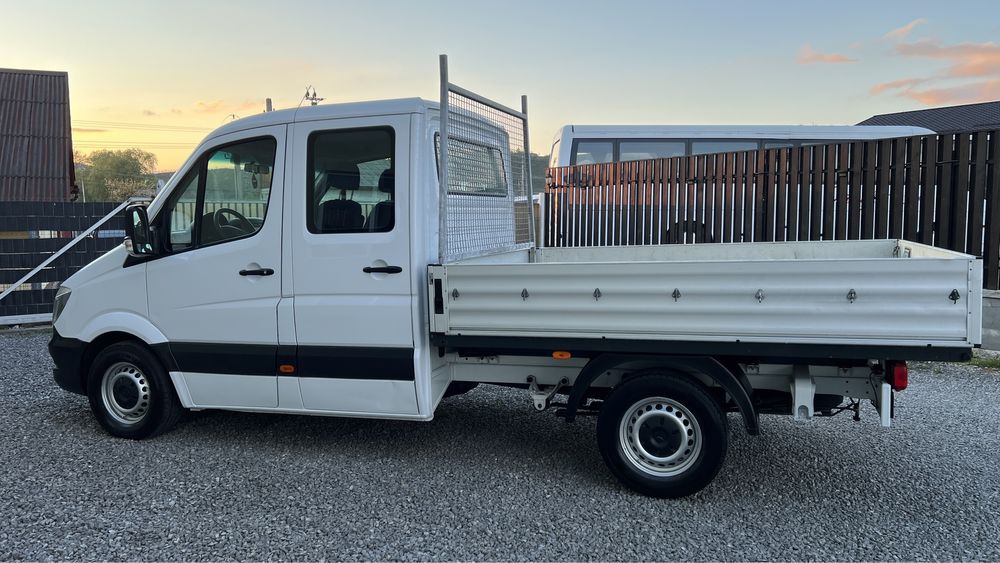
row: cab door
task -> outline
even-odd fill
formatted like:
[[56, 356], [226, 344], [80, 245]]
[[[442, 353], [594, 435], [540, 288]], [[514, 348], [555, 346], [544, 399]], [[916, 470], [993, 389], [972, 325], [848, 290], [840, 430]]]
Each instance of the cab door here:
[[195, 407], [277, 407], [276, 353], [278, 341], [276, 311], [281, 292], [282, 195], [286, 126], [280, 125], [223, 136], [213, 142], [190, 167], [153, 218], [161, 242], [162, 252], [146, 264], [149, 318], [167, 338], [178, 369], [189, 394]]
[[294, 313], [298, 381], [305, 410], [382, 415], [417, 414], [412, 325], [412, 295], [410, 263], [410, 207], [409, 115], [370, 117], [295, 123], [291, 134], [294, 145], [292, 165], [294, 190], [303, 190], [291, 198]]

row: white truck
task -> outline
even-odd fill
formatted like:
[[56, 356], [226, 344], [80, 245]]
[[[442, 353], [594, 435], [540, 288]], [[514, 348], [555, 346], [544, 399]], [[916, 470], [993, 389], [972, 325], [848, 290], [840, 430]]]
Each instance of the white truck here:
[[441, 102], [408, 99], [319, 106], [270, 112], [229, 123], [209, 135], [149, 207], [131, 207], [127, 241], [66, 280], [56, 295], [50, 351], [60, 387], [87, 396], [98, 422], [114, 436], [143, 439], [169, 430], [184, 409], [213, 409], [430, 421], [443, 398], [486, 383], [524, 388], [535, 410], [551, 409], [570, 422], [582, 414], [597, 415], [597, 445], [610, 470], [627, 487], [647, 495], [678, 498], [706, 487], [722, 465], [728, 444], [727, 412], [738, 413], [747, 432], [758, 435], [761, 413], [787, 414], [801, 419], [859, 409], [870, 400], [886, 427], [892, 418], [892, 394], [907, 387], [907, 360], [966, 361], [980, 340], [982, 270], [979, 259], [901, 240], [599, 248], [537, 248], [532, 242], [526, 113], [503, 106], [449, 83], [444, 62]]

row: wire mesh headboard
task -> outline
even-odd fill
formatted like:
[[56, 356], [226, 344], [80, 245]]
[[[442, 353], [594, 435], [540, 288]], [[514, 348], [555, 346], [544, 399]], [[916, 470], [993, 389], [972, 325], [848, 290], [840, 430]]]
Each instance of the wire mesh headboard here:
[[522, 110], [518, 111], [499, 104], [449, 82], [446, 56], [441, 54], [441, 121], [438, 145], [440, 183], [439, 234], [439, 257], [442, 263], [471, 257], [530, 248], [534, 245], [534, 226], [526, 97], [522, 96]]

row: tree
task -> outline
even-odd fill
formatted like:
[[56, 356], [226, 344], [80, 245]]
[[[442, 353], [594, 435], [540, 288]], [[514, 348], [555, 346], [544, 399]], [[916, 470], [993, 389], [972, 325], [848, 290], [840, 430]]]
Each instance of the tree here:
[[545, 189], [545, 171], [548, 166], [549, 156], [545, 155], [541, 155], [531, 152], [530, 157], [531, 170], [532, 174], [532, 186], [535, 193], [543, 193]]
[[157, 163], [156, 155], [136, 148], [119, 150], [97, 150], [77, 160], [78, 167], [77, 172], [77, 182], [85, 193], [86, 201], [122, 201], [134, 195], [154, 195], [157, 182], [154, 174]]

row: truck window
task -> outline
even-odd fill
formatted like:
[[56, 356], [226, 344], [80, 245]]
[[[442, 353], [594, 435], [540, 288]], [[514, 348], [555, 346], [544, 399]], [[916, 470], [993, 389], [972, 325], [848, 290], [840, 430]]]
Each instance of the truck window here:
[[253, 235], [262, 227], [267, 210], [277, 142], [272, 137], [239, 142], [210, 150], [178, 185], [165, 208], [169, 251], [176, 252], [193, 247], [197, 235], [197, 246], [204, 246]]
[[[503, 153], [499, 148], [476, 143], [456, 137], [449, 137], [449, 194], [458, 195], [474, 195], [496, 197], [508, 197], [508, 188]], [[438, 162], [440, 162], [440, 135], [435, 135], [435, 146], [438, 153]]]
[[228, 146], [210, 153], [206, 161], [205, 180], [205, 190], [202, 219], [203, 223], [200, 230], [200, 244], [205, 245], [251, 235], [260, 230], [266, 216], [272, 177], [276, 144], [273, 139], [261, 139]]
[[314, 132], [309, 138], [308, 149], [309, 185], [307, 189], [307, 227], [310, 232], [318, 234], [335, 233], [390, 232], [395, 223], [394, 131], [387, 127], [371, 128]]
[[185, 249], [192, 246], [199, 179], [197, 166], [181, 183], [172, 194], [170, 203], [166, 205], [167, 220], [166, 225], [169, 235], [168, 240], [171, 250], [176, 251]]
[[623, 141], [620, 142], [620, 161], [629, 161], [684, 156], [686, 150], [684, 141]]
[[614, 157], [614, 149], [613, 142], [609, 141], [576, 141], [571, 164], [592, 164], [609, 163], [613, 161]]

